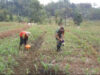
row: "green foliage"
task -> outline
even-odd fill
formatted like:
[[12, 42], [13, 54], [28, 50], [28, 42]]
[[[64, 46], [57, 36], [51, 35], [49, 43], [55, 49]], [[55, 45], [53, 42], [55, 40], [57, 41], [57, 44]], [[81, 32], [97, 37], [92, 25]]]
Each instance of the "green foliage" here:
[[[73, 17], [74, 13], [72, 12], [78, 11], [76, 12], [81, 13], [83, 19], [85, 19], [89, 20], [87, 19], [92, 20], [100, 20], [100, 15], [99, 17], [100, 13], [100, 8], [96, 8], [92, 7], [93, 6], [89, 3], [74, 4], [69, 2], [69, 0], [59, 0], [58, 2], [54, 3], [55, 2], [49, 3], [49, 4], [45, 6], [45, 10], [48, 11], [46, 12], [50, 14], [48, 15], [49, 17], [53, 16], [57, 17], [55, 16], [62, 18], [62, 19], [66, 19], [70, 17]], [[65, 22], [66, 24], [66, 21]]]
[[90, 14], [88, 16], [90, 20], [100, 20], [100, 8], [96, 8], [98, 9], [92, 9]]
[[48, 14], [49, 12], [48, 16], [50, 17], [55, 16], [55, 22], [59, 25], [64, 18], [65, 22], [67, 21], [65, 20], [71, 16], [71, 10], [70, 6], [69, 8], [70, 4], [69, 0], [61, 0], [55, 3], [53, 3], [53, 2], [49, 4], [46, 6], [45, 5], [45, 9], [47, 12]]
[[[24, 20], [25, 21], [39, 23], [46, 23], [47, 21], [47, 18], [50, 18], [51, 20], [52, 16], [55, 16], [56, 20], [55, 18], [55, 21], [58, 25], [59, 20], [57, 19], [62, 18], [64, 21], [65, 19], [65, 24], [67, 24], [66, 19], [72, 17], [73, 17], [74, 13], [72, 12], [78, 11], [76, 12], [81, 13], [83, 19], [98, 20], [100, 19], [100, 8], [96, 8], [92, 7], [92, 5], [88, 3], [74, 4], [69, 2], [71, 1], [67, 0], [58, 0], [60, 1], [53, 3], [55, 2], [50, 3], [45, 6], [44, 6], [41, 4], [40, 4], [38, 0], [0, 0], [0, 21], [16, 21], [15, 17], [14, 19], [15, 14], [17, 17], [21, 16], [19, 17], [23, 17], [28, 19], [29, 20]], [[21, 20], [21, 18], [17, 18], [17, 22], [18, 20], [19, 22], [23, 21], [23, 18]], [[79, 22], [76, 23], [79, 25]], [[51, 21], [48, 21], [49, 22], [51, 23]], [[7, 11], [4, 11], [5, 10]], [[10, 17], [7, 17], [8, 16]]]
[[[32, 22], [36, 22], [34, 23], [38, 22], [43, 23], [41, 22], [45, 21], [46, 15], [46, 13], [43, 7], [39, 2], [38, 0], [12, 0], [8, 1], [10, 0], [6, 0], [6, 2], [3, 0], [1, 0], [0, 3], [0, 8], [3, 9], [7, 10], [9, 13], [6, 14], [10, 16], [9, 17], [7, 20], [8, 21], [13, 21], [14, 18], [13, 17], [14, 15], [18, 16], [17, 21], [21, 22], [22, 21], [24, 20], [20, 17], [25, 17], [29, 19], [31, 23]], [[5, 14], [7, 13], [2, 13], [0, 16], [0, 18], [1, 16], [0, 21], [7, 21], [5, 19], [6, 19], [5, 15], [6, 16]]]
[[13, 15], [11, 13], [9, 16], [10, 21], [13, 21]]
[[7, 68], [7, 74], [5, 75], [10, 75], [14, 73], [12, 70], [13, 69]]
[[82, 18], [81, 14], [80, 14], [76, 12], [75, 14], [74, 12], [73, 19], [74, 23], [78, 25], [80, 25], [81, 21], [82, 23]]
[[18, 22], [22, 22], [22, 17], [18, 16], [17, 19]]
[[[83, 29], [78, 29], [76, 28], [78, 27], [74, 26], [65, 27], [65, 29], [71, 31], [65, 33], [65, 41], [66, 45], [63, 47], [61, 52], [56, 52], [56, 41], [54, 37], [54, 33], [57, 28], [57, 26], [56, 25], [50, 26], [52, 25], [43, 25], [45, 26], [37, 25], [33, 25], [33, 27], [28, 30], [32, 33], [32, 36], [34, 37], [29, 37], [29, 43], [33, 45], [31, 42], [34, 42], [35, 39], [41, 35], [41, 32], [42, 34], [44, 30], [43, 29], [47, 30], [46, 36], [44, 40], [43, 40], [44, 42], [39, 50], [34, 51], [34, 58], [37, 58], [32, 60], [32, 65], [35, 64], [35, 70], [37, 70], [33, 72], [35, 72], [39, 70], [40, 64], [40, 62], [42, 62], [43, 69], [45, 69], [45, 71], [49, 73], [49, 71], [54, 70], [55, 70], [56, 74], [60, 73], [59, 72], [59, 70], [66, 72], [67, 75], [71, 73], [70, 72], [74, 73], [78, 72], [78, 70], [82, 70], [82, 73], [89, 75], [92, 74], [99, 74], [100, 68], [100, 66], [99, 66], [95, 64], [100, 64], [100, 61], [99, 52], [95, 57], [93, 53], [92, 55], [92, 50], [90, 46], [91, 45], [96, 46], [96, 49], [98, 48], [98, 50], [96, 50], [94, 51], [98, 51], [99, 50], [100, 42], [100, 25], [99, 27], [100, 22], [98, 21], [90, 21], [88, 22], [86, 21], [82, 23], [81, 28]], [[16, 64], [15, 65], [16, 61], [14, 59], [13, 55], [18, 57], [19, 56], [21, 55], [17, 55], [20, 53], [18, 49], [18, 44], [19, 40], [18, 38], [14, 38], [19, 35], [16, 35], [15, 37], [8, 37], [10, 38], [1, 39], [0, 42], [0, 73], [5, 73], [11, 75], [13, 68]], [[0, 30], [2, 31], [6, 28], [10, 29], [15, 28], [17, 27], [12, 27], [12, 25], [18, 25], [19, 27], [22, 26], [18, 23], [6, 23], [2, 22], [1, 24], [0, 22]], [[25, 68], [26, 72], [29, 73], [29, 69], [27, 68]], [[86, 44], [88, 43], [89, 40], [90, 45]], [[88, 66], [87, 65], [87, 64], [93, 64]], [[8, 28], [7, 24], [10, 25]], [[33, 48], [31, 51], [32, 51], [35, 49]], [[26, 50], [25, 53], [28, 53]], [[53, 64], [48, 64], [48, 63], [52, 63]], [[41, 61], [42, 59], [44, 62]], [[96, 60], [96, 61], [94, 60], [95, 58]], [[95, 31], [93, 30], [96, 29]], [[25, 55], [24, 53], [22, 54]], [[2, 27], [3, 25], [3, 29]], [[84, 39], [85, 37], [85, 41]], [[24, 52], [24, 50], [22, 51]], [[75, 70], [76, 68], [77, 70]], [[76, 34], [78, 35], [75, 35]], [[97, 56], [99, 57], [96, 57]], [[91, 58], [92, 57], [94, 58]], [[91, 67], [93, 68], [90, 68]]]
[[0, 21], [6, 21], [7, 16], [7, 12], [4, 10], [0, 10]]
[[56, 75], [59, 69], [59, 65], [57, 63], [54, 67], [55, 73]]
[[[13, 73], [13, 68], [14, 66], [18, 66], [20, 64], [15, 60], [15, 56], [19, 56], [19, 51], [21, 50], [18, 50], [19, 40], [18, 34], [15, 35], [15, 37], [12, 37], [7, 38], [7, 37], [3, 39], [0, 39], [0, 74], [8, 75], [12, 75]], [[19, 28], [25, 26], [23, 24], [11, 22], [12, 23], [8, 22], [10, 23], [6, 22], [8, 23], [4, 22], [1, 22], [0, 25], [1, 26], [0, 29], [3, 33], [3, 30], [6, 31], [4, 29], [8, 30], [6, 29], [12, 29]], [[42, 32], [42, 30], [37, 30], [40, 29], [40, 26], [35, 26], [29, 29], [29, 30], [33, 35], [34, 33], [33, 37], [34, 35], [34, 38], [31, 37], [29, 41], [32, 40], [30, 41], [37, 39], [38, 35], [39, 37]], [[28, 69], [26, 69], [26, 70], [28, 74]], [[16, 37], [17, 35], [17, 38], [14, 38]], [[2, 27], [3, 25], [3, 28]]]
[[27, 67], [26, 72], [27, 75], [31, 72], [30, 71]]
[[89, 68], [86, 68], [85, 70], [85, 74], [88, 75], [89, 75]]
[[44, 71], [48, 71], [49, 67], [48, 64], [47, 64], [43, 62], [41, 62], [42, 65], [44, 69]]
[[66, 65], [65, 71], [67, 75], [71, 74], [69, 72], [70, 66], [71, 65], [67, 64]]
[[3, 57], [0, 57], [0, 73], [4, 73], [4, 71], [6, 68]]
[[62, 25], [63, 21], [63, 19], [61, 17], [58, 22], [58, 25]]
[[37, 73], [38, 71], [38, 65], [34, 64], [34, 66]]
[[98, 63], [100, 63], [100, 56], [98, 56], [97, 61], [98, 59]]

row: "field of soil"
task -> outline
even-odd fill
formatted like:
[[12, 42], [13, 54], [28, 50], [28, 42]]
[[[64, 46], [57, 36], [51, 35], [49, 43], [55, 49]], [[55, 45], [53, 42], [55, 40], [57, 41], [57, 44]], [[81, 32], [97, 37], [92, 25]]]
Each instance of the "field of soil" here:
[[[100, 28], [99, 21], [93, 22], [91, 23], [94, 25], [89, 25], [91, 24], [90, 20], [89, 22], [83, 22], [79, 29], [78, 27], [73, 25], [69, 26], [65, 26], [65, 37], [64, 35], [65, 41], [65, 46], [62, 46], [62, 50], [59, 52], [56, 51], [56, 43], [55, 34], [58, 27], [57, 25], [43, 25], [45, 26], [39, 25], [34, 25], [30, 27], [26, 25], [19, 27], [21, 28], [8, 29], [10, 30], [0, 32], [0, 74], [4, 74], [9, 75], [13, 74], [14, 75], [99, 75], [100, 73], [100, 32]], [[30, 31], [31, 33], [31, 37], [30, 35], [28, 43], [29, 45], [30, 43], [31, 47], [29, 50], [25, 50], [23, 45], [20, 51], [18, 48], [19, 44], [19, 38], [18, 33], [23, 30]], [[15, 34], [16, 38], [12, 36], [14, 36]], [[4, 26], [9, 26], [7, 25], [6, 25]], [[95, 28], [95, 32], [94, 30]], [[89, 26], [86, 26], [87, 25]], [[7, 38], [8, 37], [10, 38]]]

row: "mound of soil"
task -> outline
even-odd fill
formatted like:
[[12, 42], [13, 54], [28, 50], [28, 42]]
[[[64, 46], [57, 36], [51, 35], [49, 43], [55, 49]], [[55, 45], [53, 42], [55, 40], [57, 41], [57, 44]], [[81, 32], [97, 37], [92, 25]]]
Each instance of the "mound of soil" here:
[[0, 33], [0, 39], [4, 39], [3, 38], [15, 35], [15, 34], [20, 32], [29, 28], [29, 26], [25, 25], [27, 26], [25, 26], [22, 28], [10, 30], [3, 32]]

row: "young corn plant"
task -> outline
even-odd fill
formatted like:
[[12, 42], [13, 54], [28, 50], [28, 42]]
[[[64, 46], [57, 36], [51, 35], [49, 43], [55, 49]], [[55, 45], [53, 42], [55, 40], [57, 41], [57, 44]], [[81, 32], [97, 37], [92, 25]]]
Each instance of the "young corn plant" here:
[[7, 63], [5, 62], [3, 57], [0, 57], [0, 74], [4, 74], [6, 69]]
[[100, 56], [98, 56], [97, 60], [100, 65]]
[[99, 68], [93, 68], [92, 70], [92, 74], [95, 75], [99, 75], [100, 71]]
[[55, 74], [56, 75], [59, 69], [59, 65], [57, 64], [54, 66]]
[[66, 64], [65, 71], [66, 75], [69, 75], [70, 74], [69, 69], [70, 69], [70, 65], [68, 64]]
[[37, 74], [38, 70], [38, 66], [39, 65], [35, 64], [34, 65], [36, 72]]
[[0, 62], [0, 74], [4, 74], [4, 72], [6, 68], [5, 64], [2, 62]]
[[89, 69], [87, 67], [85, 70], [85, 75], [89, 75]]
[[47, 64], [43, 62], [41, 62], [42, 65], [44, 69], [44, 73], [46, 73], [47, 72], [49, 68], [48, 64]]
[[6, 73], [6, 75], [10, 75], [14, 73], [12, 69], [11, 68], [7, 68]]
[[30, 71], [27, 67], [26, 72], [27, 75], [31, 72]]

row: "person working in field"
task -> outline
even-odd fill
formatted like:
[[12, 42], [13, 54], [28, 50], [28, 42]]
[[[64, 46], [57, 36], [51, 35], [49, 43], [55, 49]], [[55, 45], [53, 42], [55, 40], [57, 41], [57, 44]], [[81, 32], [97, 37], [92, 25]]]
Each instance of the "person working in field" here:
[[19, 50], [20, 48], [23, 44], [26, 45], [28, 40], [28, 36], [32, 33], [26, 31], [22, 31], [22, 33], [21, 31], [19, 35], [20, 37], [20, 41]]
[[64, 30], [65, 32], [64, 27], [61, 26], [57, 31], [56, 34], [57, 46], [57, 51], [60, 51], [61, 49], [61, 47], [64, 42]]

